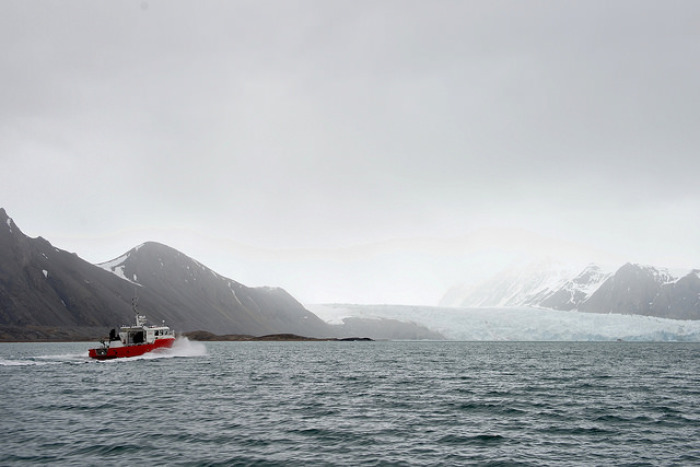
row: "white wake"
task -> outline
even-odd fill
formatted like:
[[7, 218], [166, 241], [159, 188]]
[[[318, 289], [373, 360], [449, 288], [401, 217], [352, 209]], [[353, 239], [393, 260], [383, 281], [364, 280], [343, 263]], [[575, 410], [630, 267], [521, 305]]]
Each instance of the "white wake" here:
[[208, 355], [206, 347], [203, 343], [195, 341], [194, 342], [185, 337], [178, 337], [171, 348], [157, 349], [139, 356], [106, 360], [99, 360], [91, 359], [88, 355], [87, 347], [94, 347], [99, 344], [93, 343], [88, 344], [85, 351], [70, 353], [52, 354], [33, 356], [6, 356], [6, 358], [0, 357], [0, 366], [35, 366], [69, 364], [83, 364], [93, 362], [102, 363], [106, 363], [175, 358], [199, 357]]

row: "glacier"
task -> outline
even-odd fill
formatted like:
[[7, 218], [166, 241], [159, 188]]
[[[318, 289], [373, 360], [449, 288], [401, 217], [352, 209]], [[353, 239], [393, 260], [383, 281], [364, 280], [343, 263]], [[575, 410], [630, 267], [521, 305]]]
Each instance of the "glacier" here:
[[499, 308], [494, 307], [468, 308], [396, 305], [362, 305], [324, 304], [305, 307], [329, 324], [341, 324], [344, 318], [355, 317], [370, 319], [386, 318], [423, 325], [451, 340], [466, 341], [693, 341], [700, 341], [700, 320], [678, 320], [636, 315], [586, 313], [575, 311], [564, 311], [527, 307]]

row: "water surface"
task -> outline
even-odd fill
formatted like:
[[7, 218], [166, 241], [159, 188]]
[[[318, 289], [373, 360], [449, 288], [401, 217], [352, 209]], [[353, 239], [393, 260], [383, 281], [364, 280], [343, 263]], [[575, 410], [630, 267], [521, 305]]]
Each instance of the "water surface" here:
[[155, 465], [442, 465], [700, 465], [700, 343], [329, 342], [228, 342], [204, 344], [182, 341], [171, 351], [140, 358], [100, 362], [87, 359], [88, 344], [0, 344], [0, 464], [125, 465], [140, 463]]

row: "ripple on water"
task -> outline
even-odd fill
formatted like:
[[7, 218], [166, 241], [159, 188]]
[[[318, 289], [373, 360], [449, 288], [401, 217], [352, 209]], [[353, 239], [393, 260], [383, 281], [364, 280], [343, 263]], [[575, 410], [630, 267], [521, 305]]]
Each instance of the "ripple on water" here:
[[0, 465], [55, 463], [126, 465], [157, 452], [160, 465], [309, 465], [430, 465], [443, 464], [504, 465], [605, 465], [612, 459], [621, 464], [692, 465], [700, 462], [700, 344], [655, 344], [391, 342], [349, 343], [210, 343], [205, 350], [166, 357], [128, 360], [111, 365], [88, 360], [79, 344], [0, 344], [0, 445]]

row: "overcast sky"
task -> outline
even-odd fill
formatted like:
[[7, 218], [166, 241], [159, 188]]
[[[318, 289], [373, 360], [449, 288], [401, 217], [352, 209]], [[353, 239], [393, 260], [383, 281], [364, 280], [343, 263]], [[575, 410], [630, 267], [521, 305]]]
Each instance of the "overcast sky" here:
[[40, 236], [93, 262], [109, 260], [147, 239], [166, 243], [243, 284], [282, 286], [303, 302], [409, 303], [434, 304], [452, 283], [472, 280], [506, 263], [516, 253], [563, 255], [563, 250], [668, 267], [700, 267], [700, 2], [694, 1], [248, 1], [5, 1], [0, 3], [0, 158], [2, 170], [0, 204], [29, 236]]

